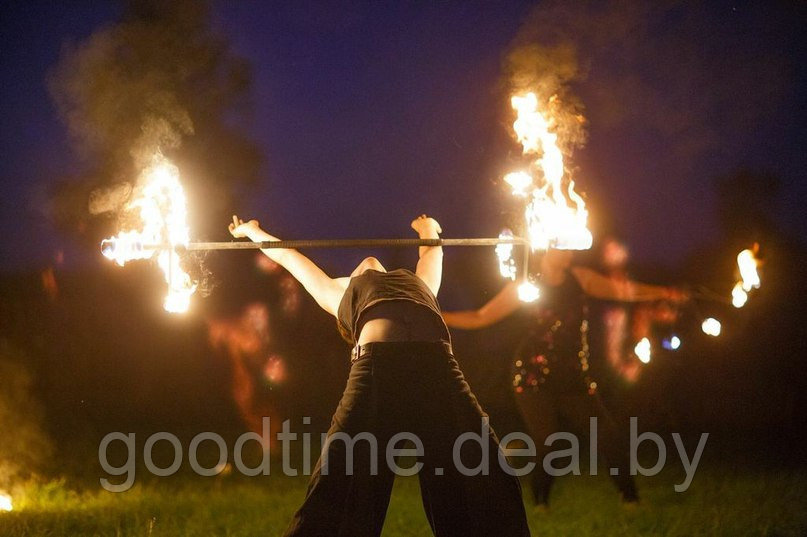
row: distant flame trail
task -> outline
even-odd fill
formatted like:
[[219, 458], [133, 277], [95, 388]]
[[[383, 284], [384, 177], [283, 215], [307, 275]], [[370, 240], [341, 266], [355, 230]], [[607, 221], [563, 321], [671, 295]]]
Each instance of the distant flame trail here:
[[744, 306], [748, 299], [748, 293], [752, 290], [760, 287], [760, 279], [757, 270], [759, 262], [756, 256], [758, 246], [756, 243], [752, 249], [746, 249], [741, 251], [737, 257], [737, 262], [740, 275], [740, 280], [737, 282], [732, 290], [732, 303], [736, 308], [740, 308]]
[[[187, 215], [185, 194], [180, 183], [178, 169], [160, 154], [156, 154], [151, 165], [142, 172], [140, 185], [133, 200], [127, 204], [126, 211], [138, 211], [141, 229], [124, 231], [102, 242], [104, 256], [122, 266], [128, 261], [155, 257], [164, 274], [169, 289], [163, 306], [166, 310], [173, 313], [185, 312], [189, 308], [191, 296], [196, 288], [189, 275], [181, 269], [179, 255], [174, 251], [177, 246], [187, 246], [189, 242], [189, 229], [186, 222]], [[149, 245], [165, 245], [169, 247], [159, 249], [145, 248]]]

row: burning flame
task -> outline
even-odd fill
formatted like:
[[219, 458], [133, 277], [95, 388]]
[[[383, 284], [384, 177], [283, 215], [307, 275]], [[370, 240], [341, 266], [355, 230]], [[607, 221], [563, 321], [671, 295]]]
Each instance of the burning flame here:
[[740, 280], [737, 282], [732, 290], [732, 303], [734, 307], [739, 308], [743, 307], [748, 299], [748, 293], [753, 289], [760, 288], [760, 279], [757, 270], [759, 265], [759, 261], [755, 255], [758, 250], [758, 246], [756, 243], [752, 249], [746, 249], [740, 252], [737, 257], [737, 262], [740, 275]]
[[4, 492], [0, 492], [0, 512], [8, 512], [13, 510], [13, 504], [12, 497]]
[[735, 308], [742, 308], [748, 300], [748, 295], [746, 291], [743, 287], [743, 281], [737, 282], [732, 290], [732, 303]]
[[[499, 261], [499, 267], [500, 273], [503, 277], [514, 281], [516, 280], [517, 270], [515, 261], [513, 258], [513, 244], [498, 244], [495, 249], [495, 252]], [[504, 229], [499, 235], [499, 239], [512, 239], [514, 234], [508, 229]]]
[[157, 263], [164, 273], [168, 291], [164, 304], [166, 310], [173, 313], [185, 312], [189, 308], [191, 296], [196, 288], [189, 275], [181, 269], [179, 256], [174, 250], [176, 246], [188, 245], [189, 239], [189, 229], [186, 222], [187, 215], [185, 194], [180, 183], [178, 169], [160, 154], [156, 154], [151, 165], [142, 172], [139, 190], [132, 201], [127, 204], [126, 210], [138, 211], [142, 225], [142, 229], [124, 231], [102, 242], [102, 251], [105, 256], [122, 266], [128, 261], [140, 259], [151, 259], [156, 255]]
[[588, 214], [583, 200], [574, 189], [574, 181], [569, 180], [566, 188], [562, 185], [565, 171], [562, 153], [557, 143], [557, 134], [551, 130], [556, 126], [540, 112], [536, 95], [531, 92], [524, 95], [512, 96], [511, 103], [517, 114], [513, 127], [525, 155], [536, 155], [529, 172], [514, 172], [505, 176], [505, 180], [513, 189], [514, 194], [528, 198], [525, 214], [529, 239], [533, 250], [553, 248], [560, 249], [585, 250], [592, 246], [592, 236], [587, 227]]
[[523, 302], [533, 302], [540, 297], [540, 290], [535, 285], [528, 281], [524, 281], [518, 288], [518, 295], [519, 299]]
[[650, 362], [651, 358], [651, 345], [650, 340], [646, 337], [644, 337], [635, 345], [634, 352], [641, 362], [646, 364]]
[[705, 319], [702, 323], [702, 331], [706, 334], [714, 337], [718, 337], [721, 333], [722, 325], [717, 319], [709, 317]]

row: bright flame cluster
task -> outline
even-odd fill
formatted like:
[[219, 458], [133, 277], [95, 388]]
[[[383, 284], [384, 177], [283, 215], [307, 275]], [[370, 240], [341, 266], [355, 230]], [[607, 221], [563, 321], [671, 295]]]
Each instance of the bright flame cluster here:
[[528, 170], [510, 173], [503, 178], [512, 188], [515, 195], [527, 198], [526, 216], [528, 237], [533, 250], [551, 248], [577, 250], [590, 249], [593, 237], [587, 227], [588, 213], [583, 200], [574, 189], [574, 181], [568, 180], [568, 188], [563, 186], [565, 171], [562, 153], [558, 145], [558, 135], [551, 130], [556, 126], [541, 113], [536, 95], [531, 92], [511, 97], [511, 105], [518, 115], [513, 125], [517, 139], [522, 145], [524, 154], [536, 157]]
[[[516, 263], [513, 257], [513, 244], [500, 243], [495, 247], [495, 252], [499, 261], [499, 269], [502, 277], [515, 281], [517, 273]], [[504, 229], [499, 235], [499, 239], [513, 239], [513, 233], [508, 229]]]
[[158, 153], [154, 158], [152, 164], [141, 173], [139, 190], [126, 207], [126, 211], [137, 211], [142, 225], [141, 229], [124, 231], [102, 242], [103, 255], [122, 266], [130, 260], [155, 258], [162, 271], [169, 288], [163, 305], [167, 311], [176, 313], [188, 311], [190, 298], [197, 288], [188, 274], [182, 270], [175, 247], [189, 244], [189, 233], [185, 194], [180, 182], [178, 168]]
[[732, 290], [732, 303], [736, 308], [740, 308], [744, 306], [748, 299], [748, 293], [753, 289], [760, 287], [760, 279], [757, 270], [759, 262], [755, 254], [756, 247], [754, 250], [750, 249], [746, 249], [740, 252], [737, 257], [737, 262], [741, 279], [737, 282]]
[[707, 335], [714, 337], [717, 337], [721, 334], [722, 328], [721, 322], [714, 318], [710, 317], [705, 319], [702, 323], [701, 327], [703, 332]]
[[650, 340], [646, 337], [644, 337], [635, 345], [634, 352], [641, 362], [646, 364], [650, 362], [651, 358], [651, 344]]
[[7, 512], [13, 510], [13, 504], [12, 497], [4, 492], [0, 492], [0, 512], [6, 511]]

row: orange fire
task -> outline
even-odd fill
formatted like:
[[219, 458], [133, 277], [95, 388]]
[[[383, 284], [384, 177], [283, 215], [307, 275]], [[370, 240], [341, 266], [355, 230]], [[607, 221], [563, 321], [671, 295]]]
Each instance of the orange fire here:
[[736, 308], [740, 308], [744, 306], [748, 299], [748, 293], [753, 289], [759, 288], [761, 283], [757, 269], [759, 265], [759, 261], [756, 256], [758, 245], [755, 244], [753, 249], [746, 249], [740, 252], [737, 257], [737, 262], [740, 275], [740, 280], [737, 282], [732, 290], [732, 303]]
[[578, 250], [590, 249], [593, 237], [587, 227], [588, 213], [583, 199], [574, 189], [574, 182], [569, 178], [567, 187], [562, 186], [565, 173], [563, 155], [558, 144], [557, 125], [539, 110], [539, 102], [535, 93], [512, 96], [511, 103], [517, 114], [513, 127], [524, 154], [534, 158], [528, 171], [517, 172], [506, 175], [505, 181], [513, 187], [514, 194], [527, 197], [526, 219], [528, 236], [533, 250], [550, 248]]
[[[188, 311], [191, 295], [196, 291], [196, 286], [187, 273], [182, 270], [179, 257], [174, 250], [176, 246], [187, 245], [189, 241], [189, 229], [186, 222], [187, 215], [185, 195], [179, 180], [179, 169], [159, 153], [154, 158], [150, 166], [143, 171], [134, 198], [127, 204], [125, 211], [137, 211], [141, 225], [140, 229], [126, 230], [102, 242], [102, 249], [105, 256], [122, 266], [128, 261], [139, 259], [151, 259], [155, 257], [158, 265], [163, 271], [169, 289], [163, 306], [167, 311], [176, 313]], [[154, 249], [155, 244], [163, 248]], [[152, 248], [144, 247], [151, 244]]]

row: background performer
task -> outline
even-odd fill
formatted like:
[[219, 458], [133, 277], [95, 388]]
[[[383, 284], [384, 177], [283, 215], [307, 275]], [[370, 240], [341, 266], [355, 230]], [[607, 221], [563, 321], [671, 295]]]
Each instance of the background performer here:
[[[603, 404], [589, 370], [587, 297], [619, 301], [681, 300], [686, 296], [675, 289], [607, 278], [587, 268], [571, 265], [572, 251], [550, 249], [540, 258], [540, 298], [530, 310], [534, 318], [531, 328], [520, 345], [514, 361], [513, 382], [516, 403], [527, 430], [536, 445], [537, 459], [531, 482], [536, 505], [547, 506], [553, 478], [543, 470], [542, 460], [552, 449], [544, 444], [546, 437], [561, 430], [562, 421], [577, 435], [588, 436], [590, 416], [597, 417], [598, 449], [608, 461], [610, 467], [618, 468], [619, 474], [613, 477], [624, 502], [638, 502], [638, 495], [633, 478], [629, 473], [628, 435], [620, 433], [611, 415]], [[510, 282], [486, 304], [477, 310], [443, 313], [444, 319], [450, 327], [465, 329], [480, 329], [500, 321], [525, 304], [518, 299], [517, 282]]]

